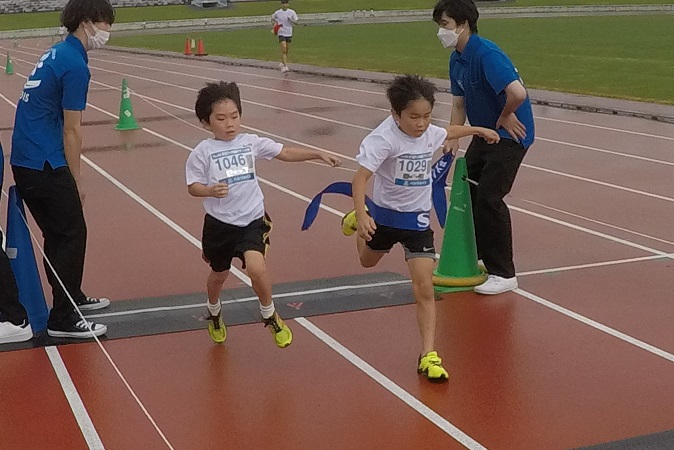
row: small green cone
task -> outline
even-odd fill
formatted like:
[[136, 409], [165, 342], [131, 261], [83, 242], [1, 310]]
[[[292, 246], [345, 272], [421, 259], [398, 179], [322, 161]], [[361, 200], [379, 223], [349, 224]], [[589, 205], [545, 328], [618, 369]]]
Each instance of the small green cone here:
[[453, 179], [449, 209], [445, 225], [443, 241], [439, 263], [434, 273], [434, 283], [436, 291], [443, 293], [471, 290], [475, 286], [485, 281], [487, 276], [478, 266], [477, 259], [477, 252], [469, 185], [467, 179], [467, 170], [465, 158], [457, 158]]
[[13, 62], [9, 54], [9, 52], [7, 55], [5, 67], [5, 74], [8, 75], [13, 75], [14, 73]]
[[133, 110], [131, 100], [131, 94], [127, 84], [127, 80], [123, 78], [122, 85], [122, 93], [120, 105], [119, 121], [115, 129], [119, 131], [125, 131], [136, 130], [141, 128], [137, 123], [133, 113]]

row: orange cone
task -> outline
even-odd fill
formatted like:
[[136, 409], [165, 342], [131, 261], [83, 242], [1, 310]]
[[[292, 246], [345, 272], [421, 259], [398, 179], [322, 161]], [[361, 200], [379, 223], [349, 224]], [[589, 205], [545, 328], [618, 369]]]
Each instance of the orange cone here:
[[198, 56], [206, 56], [208, 55], [205, 51], [203, 40], [200, 38], [199, 38], [197, 46], [197, 51], [195, 55]]
[[184, 55], [191, 55], [193, 54], [191, 50], [190, 39], [188, 36], [186, 39], [184, 50]]

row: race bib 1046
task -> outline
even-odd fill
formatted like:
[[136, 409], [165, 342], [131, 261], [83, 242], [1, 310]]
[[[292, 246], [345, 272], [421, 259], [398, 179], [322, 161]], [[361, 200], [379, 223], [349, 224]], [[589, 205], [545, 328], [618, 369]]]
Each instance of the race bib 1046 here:
[[395, 184], [402, 186], [427, 186], [431, 184], [431, 164], [432, 152], [420, 154], [404, 154], [397, 157], [396, 162]]
[[250, 147], [239, 148], [222, 151], [211, 154], [211, 175], [217, 179], [219, 183], [233, 184], [255, 179], [255, 170], [253, 154]]

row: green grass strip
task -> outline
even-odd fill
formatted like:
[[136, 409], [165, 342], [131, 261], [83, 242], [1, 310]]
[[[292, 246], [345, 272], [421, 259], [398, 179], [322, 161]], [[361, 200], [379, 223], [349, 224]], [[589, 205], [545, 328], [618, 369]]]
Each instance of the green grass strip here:
[[[227, 8], [202, 10], [197, 8], [181, 5], [169, 6], [117, 8], [117, 23], [220, 17], [229, 17], [270, 15], [280, 6], [278, 1], [254, 2], [231, 3]], [[300, 15], [304, 13], [337, 12], [357, 10], [399, 10], [432, 9], [435, 4], [434, 0], [292, 0], [292, 6]], [[568, 5], [673, 4], [674, 0], [519, 0], [517, 1], [488, 1], [478, 3], [480, 7], [503, 6], [543, 6]], [[0, 15], [0, 30], [28, 29], [33, 28], [55, 27], [59, 25], [59, 12], [8, 14]]]
[[[674, 15], [657, 16], [621, 16], [532, 19], [484, 19], [479, 22], [481, 35], [494, 41], [504, 49], [515, 63], [527, 86], [533, 88], [670, 104], [674, 104], [674, 86], [671, 76], [674, 71]], [[291, 62], [323, 66], [396, 73], [415, 73], [446, 79], [449, 52], [443, 49], [435, 35], [438, 28], [431, 22], [400, 24], [341, 25], [317, 27], [297, 27], [290, 54]], [[265, 60], [278, 60], [279, 54], [276, 38], [267, 29], [248, 29], [226, 32], [202, 33], [209, 54]], [[116, 45], [183, 52], [185, 35], [140, 35], [131, 37], [113, 37], [111, 44]]]

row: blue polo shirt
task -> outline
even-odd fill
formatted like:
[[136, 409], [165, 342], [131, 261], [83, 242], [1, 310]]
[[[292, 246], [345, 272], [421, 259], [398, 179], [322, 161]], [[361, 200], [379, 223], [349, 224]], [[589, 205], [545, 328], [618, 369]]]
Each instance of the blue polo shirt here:
[[[451, 91], [454, 96], [464, 97], [466, 114], [471, 125], [495, 129], [497, 121], [506, 103], [505, 87], [515, 80], [521, 80], [516, 68], [506, 54], [494, 43], [477, 35], [472, 34], [462, 52], [454, 51], [450, 58], [449, 72], [451, 85]], [[527, 149], [534, 141], [534, 126], [533, 113], [528, 95], [525, 100], [515, 112], [516, 116], [526, 128], [528, 135], [520, 142]], [[512, 139], [509, 133], [502, 128], [497, 131], [502, 138]]]
[[54, 168], [66, 166], [63, 138], [64, 110], [83, 111], [86, 106], [90, 74], [86, 50], [79, 39], [71, 34], [65, 40], [49, 49], [40, 59], [31, 73], [25, 85], [17, 106], [15, 119], [10, 162], [13, 165], [42, 171], [46, 161]]

